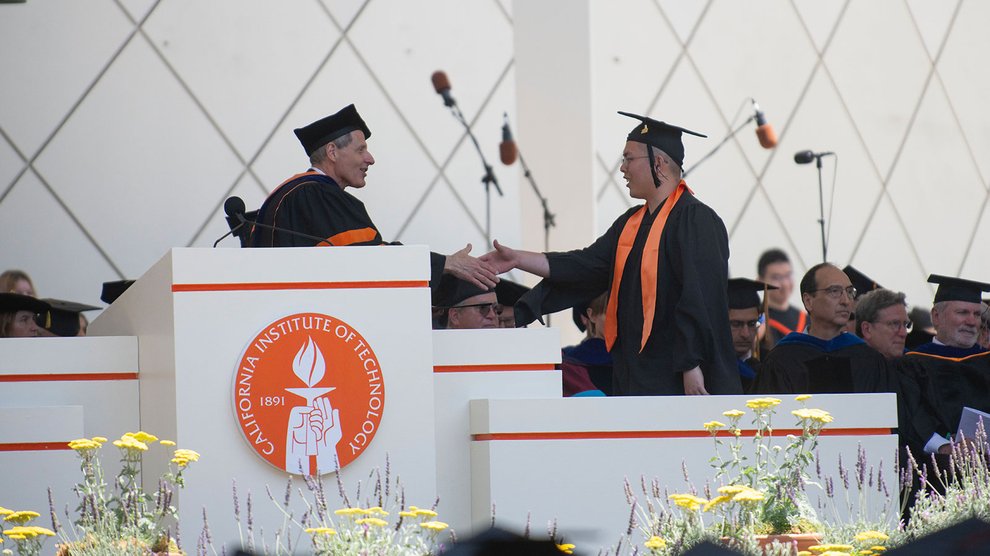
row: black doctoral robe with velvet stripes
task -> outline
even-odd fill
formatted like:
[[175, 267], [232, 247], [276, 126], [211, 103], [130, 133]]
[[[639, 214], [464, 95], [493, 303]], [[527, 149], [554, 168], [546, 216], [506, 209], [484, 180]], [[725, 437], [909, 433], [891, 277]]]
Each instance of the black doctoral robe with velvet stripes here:
[[[292, 177], [274, 190], [259, 209], [257, 220], [262, 224], [280, 229], [275, 230], [258, 226], [252, 232], [251, 245], [255, 247], [286, 247], [398, 245], [398, 243], [386, 243], [370, 217], [363, 203], [340, 187], [338, 183], [329, 176], [311, 170]], [[445, 263], [445, 256], [431, 252], [431, 285], [437, 284]], [[290, 232], [294, 232], [325, 239], [321, 242]]]
[[[699, 365], [704, 375], [706, 390], [711, 394], [742, 394], [742, 389], [728, 322], [727, 282], [729, 248], [726, 230], [722, 221], [714, 211], [686, 191], [671, 211], [660, 239], [655, 307], [651, 335], [640, 351], [644, 320], [641, 263], [648, 234], [660, 209], [644, 217], [628, 256], [619, 287], [617, 313], [618, 337], [610, 352], [613, 359], [613, 395], [672, 395], [684, 393], [682, 373]], [[562, 253], [547, 253], [551, 274], [514, 306], [518, 325], [528, 324], [542, 315], [559, 311], [590, 300], [610, 288], [619, 238], [627, 221], [640, 207], [634, 207], [619, 217], [607, 232], [586, 248]]]

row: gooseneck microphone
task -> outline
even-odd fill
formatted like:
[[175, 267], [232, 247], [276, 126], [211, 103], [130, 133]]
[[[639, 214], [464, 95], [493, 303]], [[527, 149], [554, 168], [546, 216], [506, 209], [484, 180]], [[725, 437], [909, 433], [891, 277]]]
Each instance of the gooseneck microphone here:
[[219, 241], [246, 225], [281, 232], [315, 241], [314, 246], [324, 245], [328, 246], [332, 245], [327, 238], [323, 238], [281, 227], [264, 224], [255, 220], [250, 219], [245, 216], [246, 207], [244, 202], [240, 197], [234, 196], [230, 196], [224, 203], [224, 210], [226, 214], [226, 219], [232, 230], [220, 238], [214, 244], [215, 248]]
[[507, 114], [503, 113], [504, 121], [502, 128], [502, 140], [499, 146], [500, 159], [503, 164], [509, 166], [515, 163], [518, 153], [518, 149], [513, 137], [509, 124]]
[[755, 112], [755, 119], [757, 126], [756, 133], [760, 145], [765, 149], [770, 149], [775, 147], [778, 141], [777, 136], [772, 126], [766, 120], [765, 114], [760, 108], [755, 99], [751, 99], [752, 105]]
[[442, 96], [445, 106], [450, 107], [454, 107], [456, 102], [451, 95], [451, 85], [448, 77], [444, 71], [437, 70], [431, 76], [431, 81], [436, 92]]

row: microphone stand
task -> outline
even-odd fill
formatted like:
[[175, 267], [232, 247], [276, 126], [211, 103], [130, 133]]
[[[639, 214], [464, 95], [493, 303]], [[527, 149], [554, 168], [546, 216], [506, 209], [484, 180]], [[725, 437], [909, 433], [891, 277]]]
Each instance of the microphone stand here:
[[535, 194], [540, 201], [543, 209], [544, 231], [544, 251], [549, 251], [549, 236], [550, 228], [555, 227], [555, 215], [549, 211], [547, 198], [543, 196], [535, 181], [527, 164], [526, 164], [521, 152], [517, 147], [517, 154], [524, 172], [524, 176], [530, 184]]
[[477, 140], [472, 131], [470, 126], [456, 104], [452, 104], [450, 107], [452, 113], [459, 122], [463, 125], [475, 148], [482, 162], [485, 173], [481, 180], [485, 187], [486, 217], [485, 230], [486, 242], [489, 246], [492, 240], [491, 235], [491, 195], [490, 186], [493, 184], [500, 197], [504, 195], [493, 172], [492, 166], [488, 164]]
[[751, 122], [753, 122], [756, 118], [755, 114], [749, 116], [743, 123], [733, 130], [726, 136], [710, 151], [689, 168], [682, 172], [682, 177], [687, 177], [690, 172], [691, 172], [716, 153], [723, 145]]
[[822, 170], [822, 159], [823, 155], [819, 154], [815, 155], [818, 178], [820, 217], [818, 220], [820, 226], [822, 249], [822, 261], [823, 263], [827, 262], [827, 248], [825, 232], [824, 208], [823, 199]]

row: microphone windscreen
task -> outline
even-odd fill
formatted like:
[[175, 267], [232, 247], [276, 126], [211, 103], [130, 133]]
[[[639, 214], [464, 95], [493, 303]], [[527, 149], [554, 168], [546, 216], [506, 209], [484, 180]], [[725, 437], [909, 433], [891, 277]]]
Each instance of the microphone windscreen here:
[[775, 132], [772, 126], [765, 122], [764, 124], [757, 127], [756, 132], [760, 145], [765, 149], [773, 149], [777, 144], [778, 140]]
[[809, 163], [813, 161], [815, 157], [814, 152], [810, 150], [798, 151], [794, 156], [794, 161], [799, 164], [805, 164]]
[[502, 141], [499, 145], [499, 150], [501, 162], [505, 165], [512, 165], [516, 161], [517, 155], [517, 147], [515, 141]]
[[224, 206], [225, 215], [232, 217], [245, 212], [246, 208], [244, 201], [239, 197], [233, 196], [226, 199]]
[[450, 90], [451, 86], [448, 78], [445, 72], [439, 70], [432, 73], [431, 80], [436, 92], [439, 93]]

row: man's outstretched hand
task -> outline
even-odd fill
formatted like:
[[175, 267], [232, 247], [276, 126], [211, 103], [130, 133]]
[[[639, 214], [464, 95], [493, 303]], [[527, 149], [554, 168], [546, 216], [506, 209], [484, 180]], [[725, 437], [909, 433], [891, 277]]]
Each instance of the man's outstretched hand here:
[[501, 244], [495, 239], [493, 243], [495, 249], [478, 258], [488, 264], [496, 270], [498, 274], [503, 273], [518, 267], [519, 261], [519, 255], [515, 250]]
[[487, 289], [493, 288], [499, 280], [496, 275], [500, 273], [495, 266], [481, 258], [471, 257], [470, 253], [472, 246], [469, 242], [466, 247], [446, 257], [444, 268], [444, 272], [471, 283], [480, 288]]

